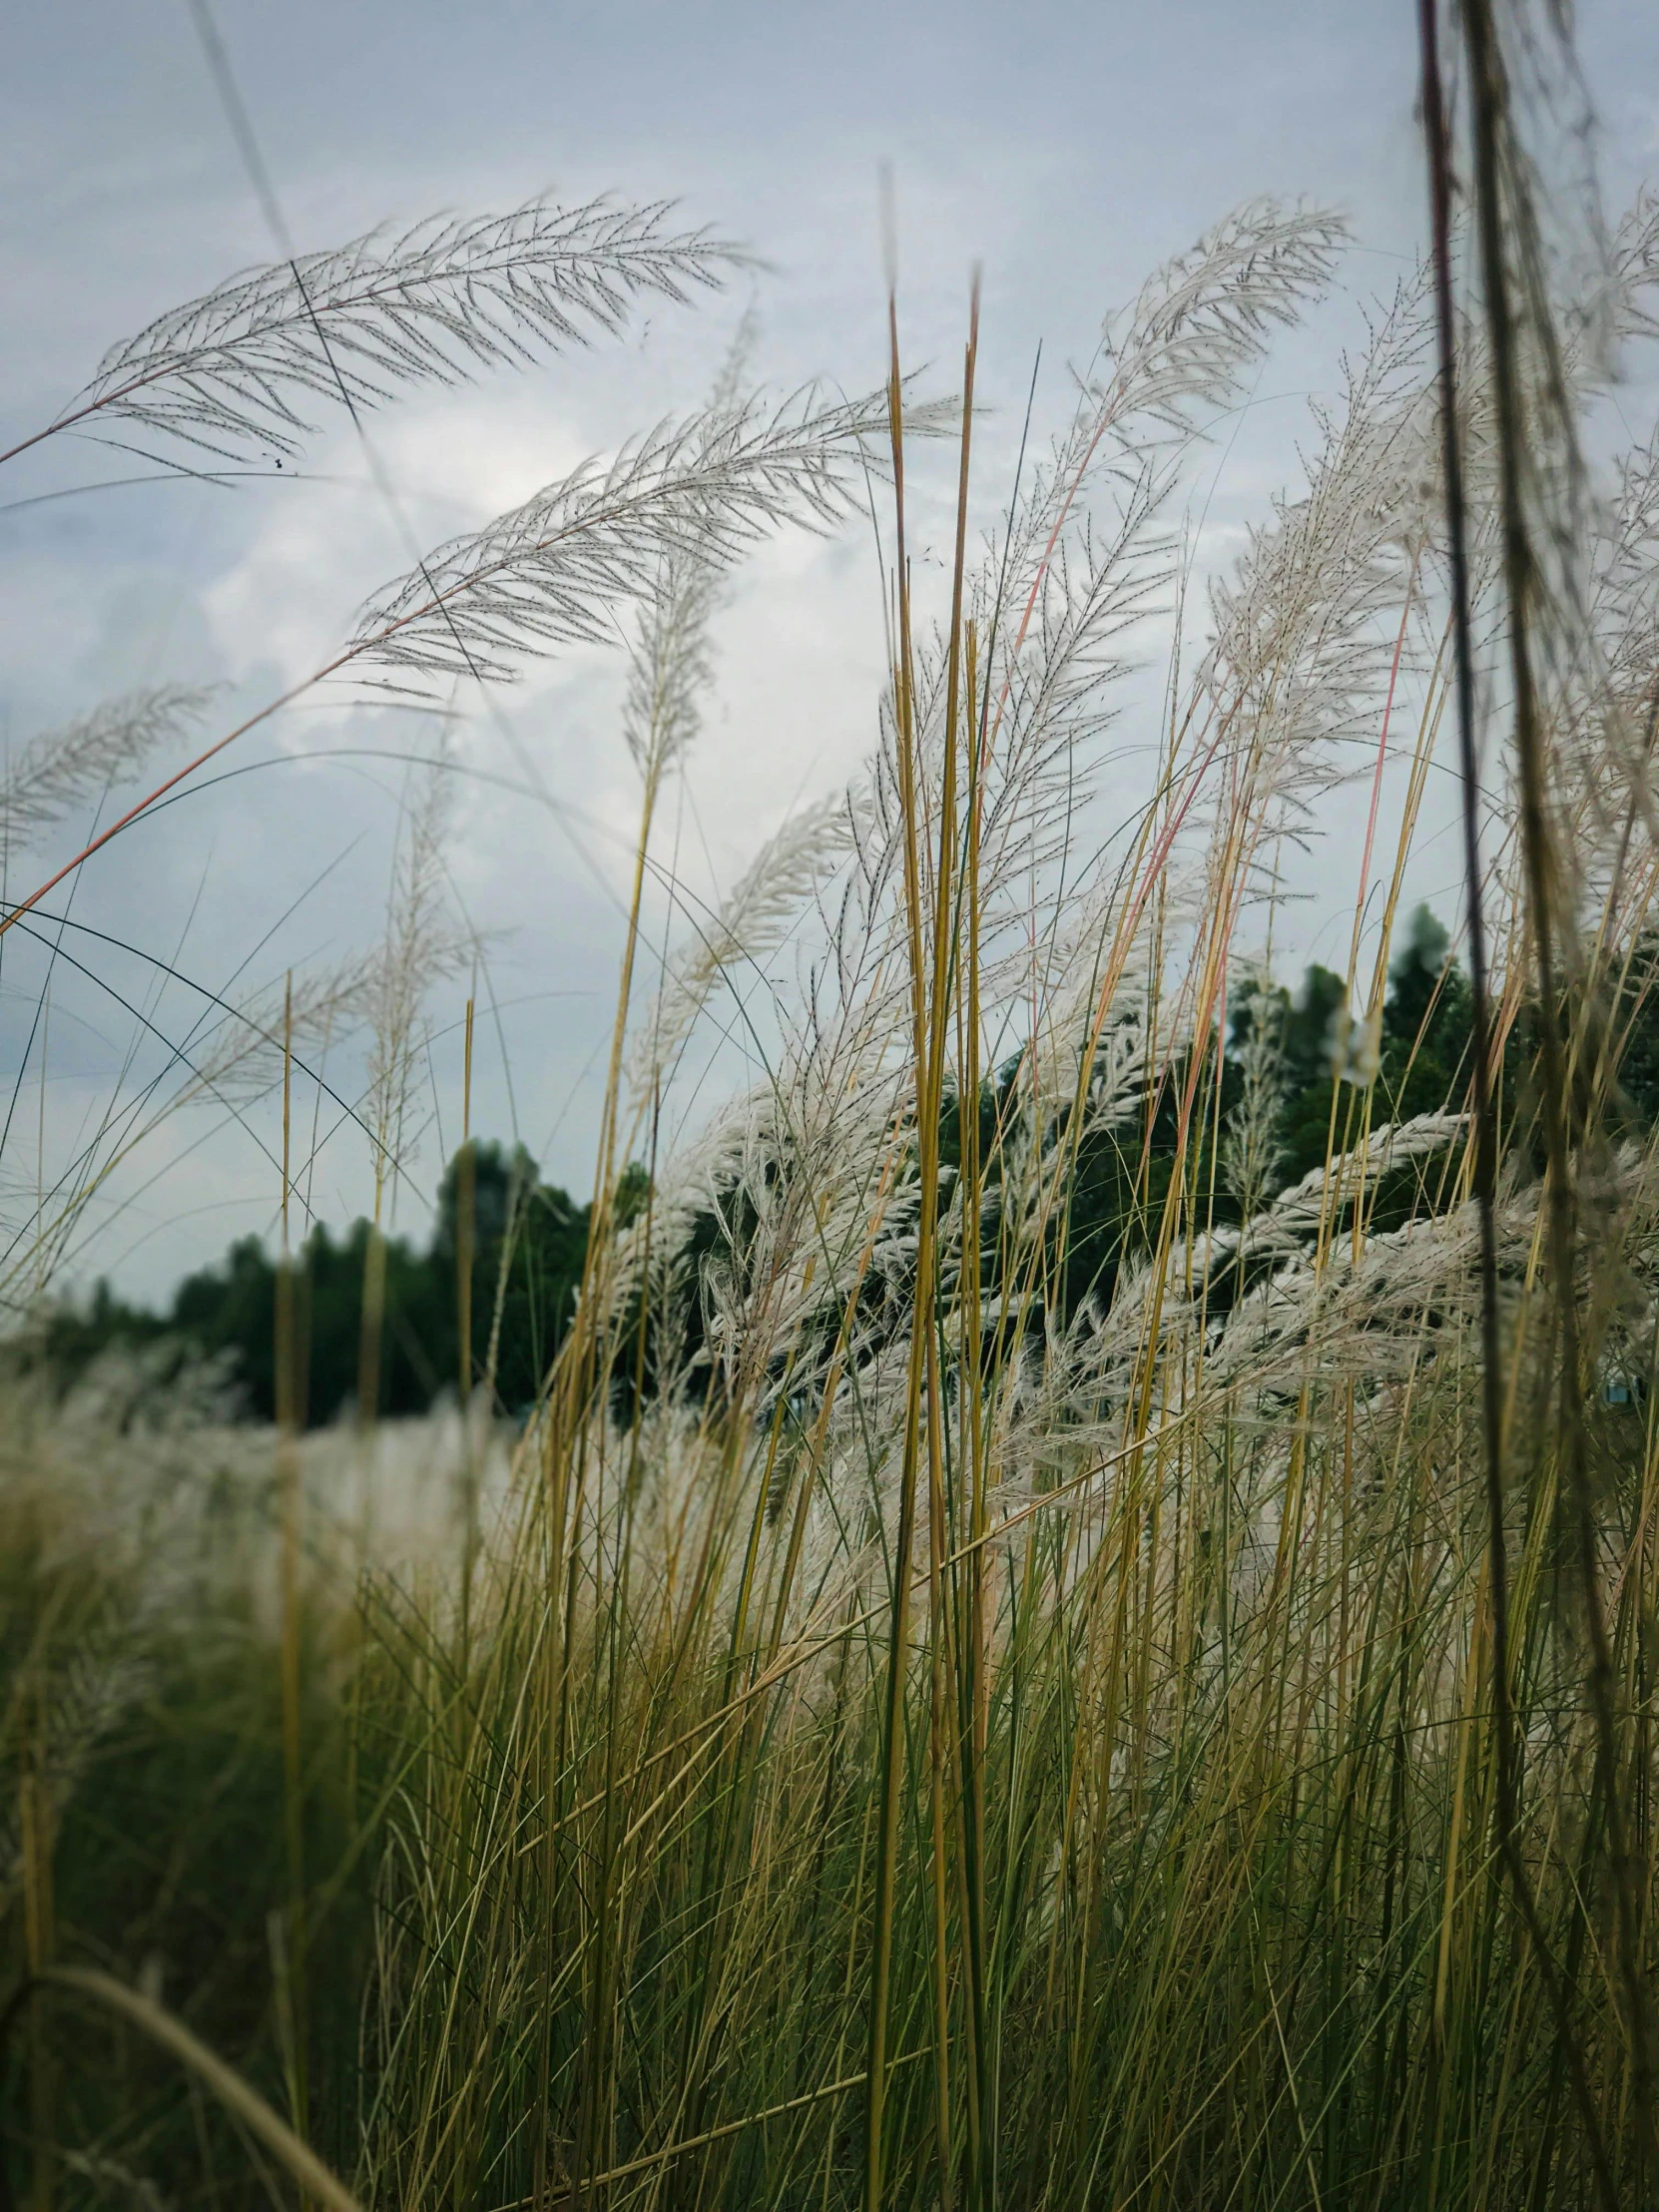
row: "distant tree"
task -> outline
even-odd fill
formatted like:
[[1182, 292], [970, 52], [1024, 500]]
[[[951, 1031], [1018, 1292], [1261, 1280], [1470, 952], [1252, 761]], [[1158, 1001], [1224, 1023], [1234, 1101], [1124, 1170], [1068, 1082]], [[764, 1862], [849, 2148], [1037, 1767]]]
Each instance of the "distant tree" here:
[[[492, 1338], [498, 1345], [494, 1382], [496, 1398], [510, 1410], [522, 1411], [535, 1401], [571, 1316], [586, 1254], [589, 1208], [576, 1206], [563, 1190], [541, 1183], [536, 1164], [521, 1145], [509, 1152], [490, 1141], [473, 1145], [472, 1375], [475, 1382], [485, 1379]], [[449, 1164], [441, 1184], [429, 1264], [442, 1290], [441, 1328], [434, 1326], [449, 1354], [445, 1380], [458, 1380], [458, 1207], [461, 1185], [459, 1154]]]
[[1379, 1080], [1393, 1120], [1403, 1120], [1453, 1104], [1467, 1082], [1472, 1013], [1468, 983], [1450, 954], [1448, 933], [1425, 905], [1419, 904], [1412, 914], [1403, 943], [1389, 968], [1389, 988], [1384, 1007]]
[[1639, 1128], [1651, 1128], [1659, 1119], [1659, 934], [1649, 932], [1638, 942], [1615, 998], [1612, 1023], [1613, 1045], [1619, 1052], [1618, 1073], [1619, 1101], [1627, 1115]]
[[[494, 1345], [493, 1392], [498, 1405], [518, 1413], [534, 1403], [570, 1318], [586, 1252], [588, 1210], [540, 1179], [536, 1164], [521, 1146], [473, 1143], [472, 1380], [486, 1381]], [[181, 1351], [222, 1359], [251, 1416], [274, 1418], [276, 1264], [260, 1238], [248, 1237], [235, 1244], [221, 1262], [186, 1277], [163, 1314], [125, 1304], [101, 1281], [85, 1305], [60, 1308], [46, 1323], [46, 1358], [66, 1381], [110, 1346], [172, 1343]], [[444, 1171], [431, 1241], [423, 1252], [399, 1237], [386, 1242], [386, 1299], [376, 1412], [385, 1416], [419, 1413], [460, 1383], [458, 1239], [459, 1156]], [[295, 1253], [299, 1354], [305, 1419], [324, 1424], [354, 1404], [358, 1387], [359, 1327], [369, 1227], [360, 1219], [340, 1237], [318, 1222]]]

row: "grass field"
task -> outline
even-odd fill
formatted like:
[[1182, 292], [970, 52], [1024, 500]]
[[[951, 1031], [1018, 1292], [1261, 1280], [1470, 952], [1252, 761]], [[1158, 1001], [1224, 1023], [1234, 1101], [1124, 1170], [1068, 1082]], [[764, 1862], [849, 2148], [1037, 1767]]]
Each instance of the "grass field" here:
[[[220, 1372], [153, 1346], [111, 1351], [68, 1383], [18, 1337], [0, 1442], [2, 2203], [517, 2207], [1500, 2208], [1659, 2204], [1652, 1827], [1659, 1620], [1653, 820], [1659, 445], [1592, 479], [1579, 449], [1606, 396], [1608, 347], [1651, 339], [1659, 217], [1647, 202], [1611, 232], [1587, 291], [1551, 275], [1517, 16], [1468, 0], [1454, 26], [1456, 114], [1423, 266], [1382, 302], [1286, 493], [1201, 612], [1175, 521], [1196, 450], [1336, 276], [1340, 221], [1260, 203], [1224, 221], [1108, 321], [1070, 422], [1004, 486], [975, 475], [976, 301], [956, 393], [928, 400], [905, 377], [895, 308], [888, 382], [862, 401], [751, 396], [741, 348], [704, 409], [429, 558], [374, 598], [330, 667], [446, 687], [623, 621], [641, 825], [579, 1298], [528, 1419], [497, 1418], [512, 1274], [511, 1200], [478, 1277], [464, 1147], [452, 1186], [461, 1414], [303, 1433], [303, 1279], [280, 1269], [273, 1319], [274, 1427], [232, 1419]], [[365, 411], [400, 382], [619, 327], [632, 299], [721, 280], [725, 250], [646, 211], [533, 208], [240, 278], [115, 352], [64, 423], [106, 419], [215, 445], [300, 435], [297, 403]], [[661, 803], [697, 730], [721, 579], [763, 531], [851, 514], [870, 497], [885, 537], [891, 679], [867, 771], [786, 826], [650, 984], [640, 919], [661, 871]], [[213, 1078], [281, 1096], [286, 1192], [294, 1072], [320, 1025], [360, 1022], [375, 1186], [351, 1356], [372, 1408], [384, 1354], [382, 1186], [396, 1172], [425, 994], [465, 971], [437, 913], [434, 817], [413, 820], [385, 946], [356, 976], [298, 977], [228, 1031]], [[1337, 968], [1284, 990], [1268, 956], [1283, 856], [1352, 785], [1370, 797]], [[24, 830], [142, 763], [185, 709], [154, 697], [25, 754], [7, 802]], [[1471, 867], [1454, 940], [1403, 895], [1433, 769], [1463, 777]], [[906, 475], [945, 439], [959, 490], [954, 562], [935, 608], [911, 604]], [[1149, 636], [1177, 637], [1134, 813], [1109, 778], [1119, 674]], [[128, 1124], [36, 1224], [10, 1289], [17, 1308], [130, 1140]], [[687, 1118], [706, 1036], [746, 1023], [766, 1078]]]

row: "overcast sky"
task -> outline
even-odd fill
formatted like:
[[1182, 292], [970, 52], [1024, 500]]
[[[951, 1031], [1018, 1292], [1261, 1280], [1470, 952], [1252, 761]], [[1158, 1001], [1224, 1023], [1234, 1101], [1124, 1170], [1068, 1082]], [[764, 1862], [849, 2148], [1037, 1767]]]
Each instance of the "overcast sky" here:
[[[1422, 229], [1412, 0], [1200, 0], [841, 5], [397, 0], [216, 0], [217, 18], [287, 226], [301, 250], [442, 210], [501, 210], [538, 191], [666, 198], [765, 256], [767, 272], [693, 310], [652, 309], [620, 344], [416, 397], [374, 418], [372, 433], [408, 528], [424, 544], [482, 522], [580, 458], [699, 398], [751, 301], [766, 379], [869, 389], [884, 370], [877, 175], [894, 170], [906, 353], [951, 381], [972, 262], [984, 264], [982, 524], [994, 517], [1039, 339], [1038, 427], [1063, 419], [1067, 361], [1087, 356], [1102, 313], [1235, 203], [1261, 193], [1339, 203], [1360, 240], [1325, 323], [1280, 350], [1205, 485], [1206, 526], [1221, 549], [1295, 472], [1309, 393], [1331, 388], [1361, 301], [1406, 265]], [[220, 714], [255, 705], [322, 660], [368, 590], [408, 566], [405, 537], [348, 433], [321, 438], [282, 480], [80, 487], [149, 472], [135, 457], [59, 438], [7, 468], [0, 489], [0, 729], [12, 746], [116, 692], [163, 680], [225, 684]], [[116, 338], [276, 249], [183, 0], [57, 0], [10, 15], [0, 106], [0, 447], [52, 417]], [[552, 1177], [586, 1189], [597, 1093], [592, 1061], [609, 1019], [635, 783], [615, 726], [619, 676], [587, 655], [543, 667], [455, 734], [458, 757], [484, 777], [538, 780], [544, 802], [460, 780], [450, 861], [457, 898], [493, 942], [488, 983], [500, 1012], [481, 1027], [474, 1126], [523, 1138]], [[404, 772], [387, 754], [430, 746], [430, 728], [328, 699], [287, 713], [219, 765], [248, 772], [200, 789], [88, 864], [72, 913], [221, 991], [371, 941], [383, 902]], [[719, 689], [670, 829], [698, 896], [728, 885], [789, 807], [841, 779], [870, 747], [882, 656], [879, 586], [867, 530], [777, 542], [747, 569], [720, 623]], [[40, 954], [11, 934], [0, 979], [0, 1113], [17, 1095], [0, 1164], [0, 1222], [29, 1215], [42, 1127], [49, 1180], [84, 1142], [121, 1072], [134, 1022], [105, 991], [61, 967], [41, 1067]], [[202, 1119], [173, 1124], [113, 1182], [76, 1267], [149, 1295], [273, 1217], [277, 1183], [253, 1134]], [[1659, 156], [1659, 8], [1597, 0], [1582, 18], [1610, 203], [1619, 204]], [[415, 1179], [429, 1190], [458, 1124], [460, 986], [434, 1007], [438, 1109]], [[311, 1200], [337, 1223], [366, 1202], [366, 1148], [347, 1131], [318, 1158]], [[172, 1037], [197, 1017], [188, 994], [111, 955], [103, 973]]]

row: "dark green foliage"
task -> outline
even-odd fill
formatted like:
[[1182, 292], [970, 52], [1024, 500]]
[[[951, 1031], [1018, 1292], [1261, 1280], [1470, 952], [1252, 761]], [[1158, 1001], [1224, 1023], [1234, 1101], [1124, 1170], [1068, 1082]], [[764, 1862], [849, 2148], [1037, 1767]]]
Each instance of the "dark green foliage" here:
[[1472, 1015], [1469, 986], [1459, 966], [1448, 957], [1448, 935], [1426, 907], [1419, 904], [1412, 916], [1406, 941], [1389, 968], [1389, 991], [1384, 1005], [1379, 1082], [1387, 1104], [1387, 1119], [1401, 1120], [1456, 1104], [1469, 1075], [1468, 1056]]
[[[1128, 1126], [1113, 1125], [1090, 1130], [1079, 1143], [1063, 1228], [1057, 1224], [1052, 1241], [1061, 1264], [1057, 1277], [1061, 1315], [1068, 1321], [1087, 1297], [1109, 1309], [1123, 1263], [1146, 1251], [1160, 1221], [1176, 1171], [1180, 1125], [1192, 1075], [1191, 1056], [1183, 1055], [1158, 1082], [1143, 1118]], [[1202, 1071], [1190, 1111], [1185, 1173], [1191, 1187], [1207, 1192], [1212, 1188], [1213, 1060]], [[1238, 1211], [1224, 1190], [1216, 1191], [1216, 1220], [1235, 1220]], [[1231, 1066], [1223, 1068], [1224, 1104], [1238, 1084]]]
[[[500, 1299], [495, 1394], [502, 1406], [517, 1412], [533, 1402], [568, 1322], [586, 1251], [587, 1209], [540, 1180], [536, 1165], [522, 1149], [479, 1141], [473, 1149], [472, 1376], [483, 1379]], [[223, 1261], [184, 1280], [165, 1316], [126, 1306], [101, 1282], [86, 1309], [63, 1309], [48, 1323], [47, 1355], [60, 1374], [71, 1377], [108, 1345], [172, 1342], [183, 1352], [222, 1359], [250, 1413], [267, 1420], [275, 1416], [276, 1266], [259, 1237], [237, 1242]], [[385, 1312], [380, 1353], [378, 1412], [395, 1416], [420, 1412], [459, 1381], [457, 1231], [458, 1155], [445, 1170], [431, 1242], [423, 1252], [401, 1237], [385, 1240]], [[355, 1401], [358, 1386], [364, 1276], [372, 1230], [360, 1219], [340, 1239], [316, 1223], [295, 1257], [299, 1276], [296, 1307], [307, 1420], [326, 1423]]]
[[[246, 1530], [244, 1499], [227, 1496], [223, 1575], [158, 1592], [125, 1560], [113, 1561], [27, 1494], [7, 1493], [0, 1519], [0, 1980], [16, 1989], [25, 1960], [17, 1811], [21, 1778], [41, 1757], [54, 1783], [51, 1884], [56, 1957], [95, 1964], [156, 1995], [280, 2111], [288, 2109], [283, 2024], [272, 1970], [289, 1897], [279, 1675], [252, 1587], [237, 1584], [237, 1539]], [[213, 2098], [193, 2091], [177, 2060], [108, 2014], [64, 1995], [39, 1995], [0, 2053], [0, 2089], [9, 2140], [0, 2144], [0, 2201], [27, 2178], [22, 2077], [43, 2060], [54, 2084], [55, 2128], [71, 2141], [108, 2145], [117, 2165], [165, 2178], [165, 2197], [130, 2186], [126, 2201], [271, 2205], [235, 2127]], [[306, 2039], [311, 2079], [349, 2084], [357, 2061], [357, 1997], [371, 1960], [367, 1913], [372, 1865], [349, 1850], [355, 1821], [338, 1702], [326, 1691], [327, 1655], [310, 1632], [302, 1646], [300, 1722], [305, 1778], [300, 1822], [308, 1887]], [[313, 2138], [326, 2157], [350, 2165], [353, 2099], [313, 2100]], [[67, 2173], [64, 2203], [108, 2203], [106, 2191]], [[212, 1510], [193, 1525], [204, 1571], [216, 1548]], [[354, 1788], [372, 1799], [372, 1751], [354, 1768]]]
[[[1272, 1024], [1281, 1104], [1276, 1133], [1279, 1152], [1276, 1188], [1295, 1183], [1354, 1138], [1348, 1108], [1360, 1094], [1355, 1061], [1364, 1054], [1363, 1017], [1352, 1019], [1342, 977], [1316, 963], [1307, 969], [1299, 992], [1246, 985], [1233, 1008], [1229, 1055], [1235, 1063], [1265, 1021]], [[1449, 953], [1449, 934], [1425, 905], [1416, 907], [1390, 966], [1378, 1041], [1372, 1127], [1455, 1107], [1466, 1076], [1470, 1013], [1467, 981]]]
[[1342, 978], [1317, 963], [1309, 967], [1297, 996], [1279, 992], [1283, 1005], [1280, 1052], [1281, 1103], [1279, 1133], [1284, 1181], [1293, 1182], [1325, 1158], [1331, 1135], [1331, 1112], [1345, 1038], [1341, 1033], [1347, 996]]
[[1651, 1127], [1659, 1118], [1659, 936], [1648, 934], [1639, 941], [1615, 1002], [1612, 1043], [1617, 1056], [1619, 1089], [1625, 1110], [1640, 1127]]
[[[1361, 1140], [1367, 1045], [1363, 1020], [1351, 1016], [1343, 977], [1315, 963], [1296, 992], [1247, 980], [1231, 997], [1226, 1051], [1204, 1050], [1196, 1071], [1190, 1049], [1157, 1071], [1138, 1115], [1087, 1128], [1065, 1181], [1065, 1203], [1044, 1226], [1044, 1264], [1033, 1284], [1028, 1253], [1015, 1253], [998, 1203], [1009, 1151], [1022, 1147], [1028, 1102], [1017, 1056], [980, 1084], [978, 1147], [985, 1198], [981, 1269], [987, 1308], [1013, 1287], [1033, 1329], [1048, 1305], [1068, 1324], [1087, 1301], [1109, 1309], [1121, 1269], [1155, 1244], [1178, 1165], [1200, 1216], [1216, 1228], [1240, 1222], [1243, 1206], [1216, 1148], [1245, 1092], [1245, 1057], [1256, 1044], [1272, 1098], [1266, 1177], [1252, 1202], [1259, 1205]], [[1391, 965], [1376, 1046], [1370, 1127], [1455, 1107], [1466, 1079], [1470, 1013], [1467, 983], [1449, 951], [1449, 934], [1424, 905], [1411, 915]], [[654, 1316], [642, 1358], [619, 1361], [613, 1383], [619, 1418], [630, 1413], [636, 1369], [650, 1393], [662, 1375], [677, 1374], [694, 1393], [709, 1395], [719, 1382], [706, 1340], [700, 1285], [707, 1268], [745, 1271], [759, 1218], [749, 1193], [736, 1185], [691, 1222], [670, 1271], [677, 1291], [665, 1319]], [[1366, 1201], [1373, 1228], [1385, 1229], [1438, 1202], [1420, 1163], [1396, 1169], [1368, 1187]], [[871, 1270], [859, 1293], [854, 1328], [866, 1343], [901, 1325], [908, 1286], [901, 1269]], [[960, 1172], [961, 1101], [947, 1093], [938, 1154], [947, 1181]], [[1070, 1108], [1049, 1116], [1042, 1141], [1050, 1150], [1069, 1142]], [[1223, 1312], [1244, 1284], [1218, 1274], [1209, 1297], [1212, 1314]], [[841, 1317], [827, 1307], [816, 1326], [835, 1333]], [[1659, 1069], [1658, 1017], [1652, 1063]]]
[[[498, 1300], [501, 1314], [494, 1388], [499, 1401], [512, 1411], [524, 1411], [535, 1401], [570, 1318], [586, 1255], [589, 1208], [576, 1205], [562, 1189], [541, 1183], [535, 1163], [520, 1145], [508, 1156], [498, 1144], [474, 1145], [474, 1263], [472, 1273], [473, 1340], [471, 1370], [475, 1382], [485, 1375]], [[445, 1383], [459, 1372], [456, 1312], [459, 1156], [449, 1164], [440, 1189], [436, 1225], [426, 1265], [435, 1301], [429, 1340], [445, 1363], [437, 1372]], [[624, 1172], [621, 1185], [644, 1173], [632, 1167]]]
[[[1343, 977], [1314, 963], [1296, 993], [1247, 981], [1232, 998], [1226, 1054], [1208, 1053], [1194, 1088], [1191, 1056], [1184, 1055], [1161, 1070], [1139, 1122], [1091, 1131], [1081, 1142], [1069, 1193], [1060, 1294], [1067, 1319], [1086, 1296], [1109, 1307], [1120, 1267], [1156, 1235], [1180, 1155], [1189, 1191], [1201, 1198], [1200, 1214], [1217, 1228], [1240, 1221], [1241, 1203], [1213, 1158], [1215, 1133], [1241, 1103], [1246, 1052], [1255, 1044], [1266, 1059], [1277, 1100], [1267, 1157], [1272, 1171], [1256, 1199], [1262, 1203], [1358, 1141], [1364, 1030], [1350, 1015]], [[1378, 1045], [1371, 1127], [1455, 1107], [1466, 1076], [1470, 1017], [1468, 984], [1449, 952], [1448, 933], [1425, 906], [1417, 906], [1390, 968]], [[1374, 1228], [1390, 1227], [1425, 1196], [1420, 1170], [1406, 1167], [1367, 1194]], [[1228, 1288], [1218, 1283], [1211, 1296], [1212, 1312], [1227, 1304]], [[1180, 1142], [1183, 1103], [1192, 1091], [1184, 1153]]]

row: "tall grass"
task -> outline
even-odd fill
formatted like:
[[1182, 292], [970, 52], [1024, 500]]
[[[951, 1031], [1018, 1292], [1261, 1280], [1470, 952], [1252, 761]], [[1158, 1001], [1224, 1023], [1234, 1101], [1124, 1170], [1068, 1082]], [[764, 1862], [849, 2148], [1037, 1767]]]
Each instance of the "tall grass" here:
[[[1653, 1150], [1618, 1080], [1651, 986], [1654, 447], [1632, 453], [1611, 508], [1592, 502], [1576, 439], [1604, 384], [1603, 335], [1648, 328], [1659, 229], [1645, 204], [1607, 244], [1593, 296], [1564, 297], [1542, 247], [1537, 156], [1510, 86], [1568, 81], [1550, 33], [1469, 0], [1458, 18], [1477, 205], [1458, 233], [1435, 11], [1422, 12], [1434, 228], [1425, 270], [1381, 306], [1305, 468], [1172, 655], [1147, 803], [1087, 861], [1082, 834], [1129, 635], [1182, 567], [1165, 523], [1195, 447], [1335, 271], [1342, 226], [1316, 211], [1241, 210], [1108, 321], [1069, 426], [1017, 483], [974, 561], [976, 299], [952, 407], [919, 408], [904, 375], [898, 301], [879, 401], [776, 410], [742, 394], [742, 349], [703, 414], [441, 553], [373, 604], [346, 656], [481, 674], [638, 605], [627, 723], [643, 799], [582, 1299], [506, 1482], [484, 1486], [463, 1424], [453, 1553], [398, 1572], [326, 1536], [284, 1438], [275, 1493], [217, 1463], [260, 1448], [186, 1393], [98, 1378], [62, 1404], [17, 1382], [4, 1487], [9, 1815], [0, 1860], [17, 1998], [6, 2020], [8, 2145], [39, 2206], [116, 2196], [238, 2203], [283, 2188], [371, 2205], [1323, 2207], [1640, 2205], [1659, 2196], [1649, 1958], [1656, 1511]], [[720, 576], [763, 524], [839, 513], [854, 471], [881, 466], [890, 531], [889, 678], [877, 755], [837, 802], [788, 826], [638, 1006], [658, 802], [695, 729]], [[1280, 1177], [1285, 1064], [1249, 932], [1293, 839], [1351, 777], [1370, 787], [1318, 1167]], [[1412, 1057], [1456, 998], [1473, 1044], [1427, 1112], [1381, 1051], [1391, 942], [1424, 790], [1450, 718], [1466, 775], [1468, 968], [1440, 972]], [[107, 367], [67, 422], [116, 404], [227, 437], [273, 399], [225, 370], [174, 385], [170, 320], [140, 386]], [[951, 425], [957, 505], [948, 602], [929, 631], [905, 540], [914, 439]], [[674, 1104], [723, 992], [767, 1058], [766, 1079], [693, 1128]], [[381, 978], [370, 1133], [377, 1175], [394, 1172], [419, 957]], [[302, 389], [327, 398], [325, 298], [287, 327]], [[205, 315], [220, 346], [285, 298], [278, 271]], [[409, 373], [458, 372], [462, 334], [414, 335]], [[645, 1157], [643, 1205], [617, 1202], [626, 1162]], [[261, 1514], [281, 1512], [276, 1605]], [[387, 337], [352, 375], [401, 373]], [[468, 232], [385, 250], [461, 255]]]

